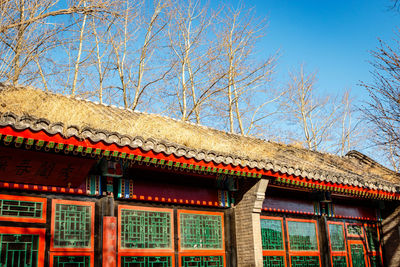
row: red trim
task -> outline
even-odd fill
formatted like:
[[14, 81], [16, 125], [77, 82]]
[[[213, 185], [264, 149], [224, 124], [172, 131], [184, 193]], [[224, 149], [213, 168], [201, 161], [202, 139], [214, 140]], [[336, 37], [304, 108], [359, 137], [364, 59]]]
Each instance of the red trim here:
[[68, 252], [62, 251], [64, 252], [51, 252], [49, 253], [50, 261], [50, 267], [53, 267], [54, 263], [54, 256], [90, 256], [90, 266], [93, 267], [94, 265], [94, 253], [92, 252]]
[[13, 183], [5, 182], [0, 182], [0, 188], [3, 188], [15, 190], [22, 190], [37, 191], [46, 192], [57, 193], [72, 194], [76, 194], [83, 195], [85, 194], [84, 190], [83, 190], [79, 188], [67, 188], [63, 187], [47, 186], [42, 185], [24, 184]]
[[319, 181], [311, 179], [304, 178], [299, 176], [290, 175], [282, 173], [272, 173], [270, 170], [268, 174], [263, 173], [263, 175], [267, 175], [272, 176], [277, 178], [273, 183], [280, 184], [285, 186], [303, 188], [311, 190], [315, 190], [330, 191], [335, 193], [339, 195], [354, 195], [360, 198], [389, 199], [400, 199], [400, 194], [385, 191], [381, 190], [375, 190], [362, 187], [346, 185], [342, 184], [338, 184], [330, 182]]
[[311, 212], [306, 212], [290, 210], [284, 209], [268, 208], [262, 208], [262, 211], [272, 212], [283, 213], [293, 214], [306, 215], [316, 215], [315, 213]]
[[235, 166], [222, 164], [224, 163], [217, 164], [211, 161], [209, 162], [203, 161], [205, 160], [198, 161], [194, 159], [188, 159], [184, 157], [177, 157], [172, 154], [170, 155], [166, 155], [162, 153], [156, 153], [152, 151], [144, 151], [139, 148], [133, 149], [127, 146], [123, 147], [120, 147], [115, 144], [107, 144], [101, 141], [96, 143], [89, 140], [90, 139], [79, 140], [75, 137], [63, 138], [60, 134], [50, 135], [43, 131], [34, 132], [28, 129], [20, 131], [14, 130], [10, 125], [5, 127], [0, 127], [0, 134], [7, 135], [29, 139], [40, 140], [47, 142], [52, 142], [77, 146], [89, 147], [94, 149], [98, 149], [110, 151], [116, 151], [122, 153], [132, 154], [136, 155], [140, 155], [144, 157], [149, 157], [159, 159], [170, 160], [176, 162], [191, 164], [199, 164], [206, 167], [218, 168], [222, 168], [236, 171], [258, 173], [256, 170], [245, 167]]
[[32, 197], [24, 196], [8, 195], [0, 194], [0, 199], [5, 200], [28, 201], [26, 202], [38, 202], [42, 203], [42, 211], [41, 218], [20, 217], [12, 216], [0, 216], [0, 221], [8, 221], [19, 222], [40, 223], [46, 223], [47, 198]]
[[[53, 199], [52, 202], [51, 230], [50, 251], [93, 251], [94, 249], [94, 225], [95, 207], [95, 202], [73, 201], [69, 200]], [[91, 207], [91, 236], [90, 247], [86, 248], [82, 248], [60, 247], [54, 247], [54, 236], [55, 212], [55, 208], [56, 204], [78, 205], [83, 206], [87, 206]]]
[[[138, 256], [138, 253], [144, 253], [147, 255], [157, 254], [157, 255], [161, 253], [173, 252], [174, 250], [174, 234], [173, 236], [174, 230], [173, 209], [159, 208], [147, 207], [137, 206], [123, 205], [119, 205], [118, 208], [118, 231], [119, 235], [118, 240], [118, 254], [120, 255], [122, 252], [127, 253], [133, 253]], [[133, 210], [154, 211], [165, 212], [170, 214], [170, 224], [171, 230], [170, 234], [171, 240], [171, 244], [170, 248], [162, 249], [142, 249], [144, 248], [136, 249], [122, 248], [121, 243], [121, 238], [120, 236], [122, 232], [121, 231], [121, 213], [122, 209]]]
[[222, 163], [218, 164], [211, 161], [207, 162], [203, 160], [199, 161], [192, 158], [188, 159], [184, 157], [178, 157], [172, 154], [168, 155], [161, 153], [156, 153], [152, 151], [144, 151], [139, 148], [133, 149], [127, 146], [121, 147], [114, 144], [109, 145], [103, 142], [94, 143], [88, 139], [79, 140], [75, 137], [63, 138], [60, 134], [50, 135], [43, 131], [34, 132], [28, 129], [20, 131], [15, 130], [10, 126], [0, 127], [0, 134], [36, 140], [37, 141], [53, 142], [57, 143], [96, 149], [112, 152], [123, 153], [155, 159], [169, 161], [177, 163], [192, 165], [197, 165], [215, 170], [221, 169], [230, 171], [239, 176], [249, 174], [260, 177], [260, 175], [271, 176], [277, 178], [275, 182], [295, 187], [303, 187], [312, 189], [332, 191], [341, 194], [355, 195], [363, 198], [390, 199], [396, 199], [400, 200], [400, 194], [378, 190], [374, 190], [360, 187], [321, 181], [317, 181], [298, 176], [290, 175], [283, 173], [260, 169], [230, 165], [226, 165]]
[[40, 228], [33, 228], [13, 227], [0, 227], [0, 233], [3, 234], [18, 234], [35, 235], [39, 235], [38, 257], [38, 267], [42, 267], [44, 266], [45, 242], [45, 231], [47, 230]]
[[[158, 202], [165, 203], [175, 203], [191, 205], [206, 206], [217, 207], [226, 208], [219, 205], [218, 202], [199, 200], [192, 200], [177, 198], [156, 197], [152, 196], [136, 195], [132, 195], [131, 199], [145, 201]], [[127, 199], [122, 197], [121, 197], [120, 199]]]
[[181, 245], [179, 241], [178, 243], [178, 249], [180, 254], [183, 253], [187, 253], [191, 255], [200, 255], [201, 251], [206, 251], [204, 252], [208, 255], [207, 253], [225, 253], [225, 240], [224, 221], [224, 217], [222, 212], [197, 211], [198, 210], [178, 210], [177, 213], [178, 236], [178, 239], [181, 240], [180, 218], [180, 214], [199, 214], [208, 215], [219, 216], [221, 217], [222, 235], [222, 248], [213, 250], [207, 249], [197, 249], [199, 250], [185, 249], [181, 248]]
[[375, 222], [379, 220], [380, 219], [365, 217], [358, 217], [346, 216], [336, 215], [332, 215], [334, 216], [330, 216], [334, 218], [346, 219], [357, 220], [361, 220]]
[[116, 234], [117, 228], [117, 217], [109, 216], [104, 216], [103, 219], [103, 238], [102, 261], [102, 266], [112, 267], [116, 267], [117, 265], [117, 261], [116, 263], [117, 257], [117, 232]]

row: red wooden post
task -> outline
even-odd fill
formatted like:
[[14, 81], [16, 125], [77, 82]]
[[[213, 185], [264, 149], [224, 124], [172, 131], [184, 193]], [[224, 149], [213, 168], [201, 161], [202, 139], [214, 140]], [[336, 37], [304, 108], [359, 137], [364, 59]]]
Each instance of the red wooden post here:
[[117, 266], [116, 261], [116, 236], [117, 222], [116, 217], [108, 216], [104, 216], [103, 219], [103, 262], [102, 266], [105, 267], [115, 267]]

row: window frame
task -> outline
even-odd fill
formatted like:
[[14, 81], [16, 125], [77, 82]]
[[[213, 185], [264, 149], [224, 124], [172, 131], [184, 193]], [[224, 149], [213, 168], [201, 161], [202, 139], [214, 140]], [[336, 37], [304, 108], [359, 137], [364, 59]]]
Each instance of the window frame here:
[[54, 265], [54, 256], [90, 256], [90, 261], [89, 266], [92, 267], [94, 266], [94, 252], [84, 252], [66, 251], [59, 251], [55, 252], [49, 252], [50, 261], [49, 262], [49, 267], [53, 267]]
[[[52, 199], [51, 226], [50, 250], [52, 252], [60, 251], [65, 252], [81, 252], [94, 251], [94, 237], [95, 233], [94, 229], [95, 209], [95, 202], [82, 201], [72, 200], [56, 199]], [[90, 224], [91, 222], [90, 230], [91, 228], [90, 246], [88, 247], [76, 247], [78, 248], [70, 247], [55, 247], [54, 245], [55, 219], [55, 213], [56, 204], [71, 205], [86, 206], [91, 208], [91, 217]]]
[[[117, 266], [121, 266], [122, 262], [122, 257], [136, 256], [141, 257], [158, 257], [156, 256], [165, 257], [171, 257], [171, 267], [175, 266], [175, 256], [174, 219], [174, 209], [143, 206], [127, 205], [118, 205], [118, 215], [117, 219], [118, 223], [117, 227], [118, 229], [118, 233], [117, 237], [118, 241], [117, 248], [118, 248], [117, 259]], [[171, 244], [170, 248], [123, 248], [121, 244], [121, 220], [122, 210], [133, 210], [155, 212], [162, 212], [170, 214], [170, 230]]]
[[369, 259], [366, 247], [363, 240], [360, 240], [348, 239], [347, 242], [349, 254], [349, 266], [352, 267], [353, 267], [352, 256], [351, 249], [351, 245], [354, 244], [360, 244], [363, 248], [364, 253], [365, 267], [369, 267], [370, 265]]
[[32, 228], [18, 227], [14, 227], [0, 226], [0, 234], [4, 234], [27, 235], [38, 235], [39, 237], [38, 252], [38, 260], [37, 264], [38, 267], [42, 267], [44, 266], [45, 254], [45, 249], [46, 245], [45, 243], [46, 229], [44, 228]]
[[[291, 218], [287, 218], [285, 219], [286, 223], [286, 230], [287, 238], [288, 248], [289, 266], [292, 266], [292, 261], [291, 257], [294, 256], [317, 256], [319, 261], [319, 266], [321, 266], [321, 259], [320, 246], [318, 229], [317, 220], [313, 219], [303, 219]], [[315, 251], [301, 250], [292, 250], [291, 247], [290, 240], [290, 236], [288, 224], [290, 222], [300, 222], [311, 223], [314, 225], [315, 229], [317, 245], [317, 250]]]
[[0, 216], [0, 221], [24, 222], [33, 223], [46, 223], [47, 207], [47, 198], [38, 197], [24, 196], [16, 195], [0, 194], [0, 200], [5, 200], [5, 201], [9, 200], [14, 201], [37, 202], [42, 204], [42, 211], [41, 218], [29, 217], [7, 216]]
[[[187, 256], [222, 256], [223, 262], [223, 266], [226, 267], [225, 244], [225, 235], [224, 216], [224, 212], [217, 212], [197, 210], [191, 210], [177, 209], [177, 225], [178, 241], [179, 239], [178, 246], [178, 260], [179, 262], [177, 266], [182, 267], [182, 257]], [[181, 223], [180, 214], [189, 214], [208, 215], [217, 216], [221, 216], [221, 221], [222, 245], [221, 249], [200, 249], [196, 250], [190, 249], [183, 249], [181, 246], [181, 228], [180, 221]]]
[[[327, 228], [329, 244], [330, 254], [331, 262], [331, 266], [333, 267], [333, 257], [336, 256], [345, 256], [347, 265], [348, 265], [349, 261], [349, 258], [347, 248], [347, 237], [346, 239], [347, 230], [345, 226], [345, 222], [329, 221], [327, 221]], [[344, 247], [345, 245], [344, 251], [333, 251], [332, 248], [331, 244], [330, 225], [339, 225], [342, 227], [343, 233]]]
[[[281, 224], [282, 234], [283, 250], [266, 250], [262, 248], [262, 251], [263, 257], [266, 256], [283, 256], [284, 260], [284, 266], [287, 267], [286, 248], [286, 238], [284, 226], [283, 217], [265, 216], [260, 216], [260, 223], [262, 219], [263, 220], [271, 220], [280, 221]], [[261, 226], [260, 229], [262, 229]]]

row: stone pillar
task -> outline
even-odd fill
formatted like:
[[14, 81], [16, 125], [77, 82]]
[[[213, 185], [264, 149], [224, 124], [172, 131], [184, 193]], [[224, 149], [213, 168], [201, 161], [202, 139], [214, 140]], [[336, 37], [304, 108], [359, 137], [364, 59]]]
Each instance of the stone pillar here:
[[400, 207], [396, 207], [393, 212], [382, 221], [382, 232], [384, 248], [384, 257], [386, 261], [386, 265], [392, 267], [396, 267], [400, 266], [400, 244], [399, 246], [400, 240]]
[[265, 196], [266, 189], [269, 181], [265, 179], [260, 179], [244, 193], [242, 198], [236, 206], [235, 209], [235, 229], [236, 239], [237, 261], [237, 267], [263, 267], [262, 246], [260, 216], [262, 206]]

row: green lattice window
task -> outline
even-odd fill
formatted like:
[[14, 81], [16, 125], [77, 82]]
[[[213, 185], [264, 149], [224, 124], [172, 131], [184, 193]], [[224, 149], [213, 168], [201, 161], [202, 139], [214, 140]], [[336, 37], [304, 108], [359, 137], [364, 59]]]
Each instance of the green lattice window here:
[[365, 267], [366, 265], [363, 246], [362, 244], [351, 244], [350, 246], [350, 250], [352, 262], [353, 267]]
[[346, 256], [332, 256], [332, 263], [333, 267], [347, 267], [347, 260]]
[[355, 236], [362, 236], [362, 226], [360, 225], [349, 224], [348, 226], [347, 224], [347, 231], [348, 235]]
[[10, 234], [0, 234], [0, 266], [9, 267], [34, 267], [38, 266], [39, 235], [32, 235]]
[[90, 256], [53, 256], [53, 266], [56, 267], [89, 267], [90, 265]]
[[[283, 244], [283, 238], [282, 223], [280, 220], [266, 219], [261, 219], [261, 224], [262, 244], [263, 250], [282, 250], [284, 249]], [[270, 265], [273, 266], [275, 265]]]
[[310, 222], [294, 221], [287, 221], [288, 229], [290, 246], [290, 250], [295, 251], [317, 251], [318, 247], [315, 223]]
[[224, 261], [222, 256], [182, 256], [181, 259], [182, 267], [187, 267], [191, 266], [200, 267], [206, 267], [210, 266], [217, 267], [223, 267], [224, 265]]
[[222, 217], [219, 215], [208, 215], [200, 214], [184, 213], [180, 213], [180, 234], [181, 248], [186, 249], [222, 249], [223, 247]]
[[38, 218], [42, 218], [43, 210], [43, 202], [24, 201], [12, 200], [0, 199], [0, 216], [15, 217]]
[[171, 260], [171, 256], [122, 256], [121, 259], [121, 267], [168, 267], [172, 266]]
[[283, 256], [263, 256], [263, 267], [285, 267], [285, 261]]
[[306, 267], [304, 266], [311, 267], [318, 267], [320, 266], [319, 261], [319, 257], [317, 256], [291, 256], [291, 267]]
[[91, 223], [92, 207], [90, 206], [79, 205], [63, 204], [55, 204], [54, 239], [54, 247], [87, 248], [91, 246], [91, 231], [92, 227]]
[[367, 226], [366, 229], [367, 238], [369, 250], [372, 251], [379, 251], [379, 241], [378, 237], [377, 228], [372, 226]]
[[128, 248], [132, 249], [147, 248], [153, 249], [154, 248], [172, 248], [171, 225], [171, 213], [169, 212], [152, 211], [144, 210], [122, 209], [120, 218], [121, 222], [121, 231], [120, 235], [122, 248]]
[[376, 256], [372, 256], [368, 257], [370, 258], [371, 267], [382, 267], [382, 263], [381, 258], [379, 255], [374, 255]]
[[331, 246], [332, 251], [344, 251], [346, 250], [345, 243], [344, 235], [343, 226], [339, 224], [329, 224], [329, 231]]

